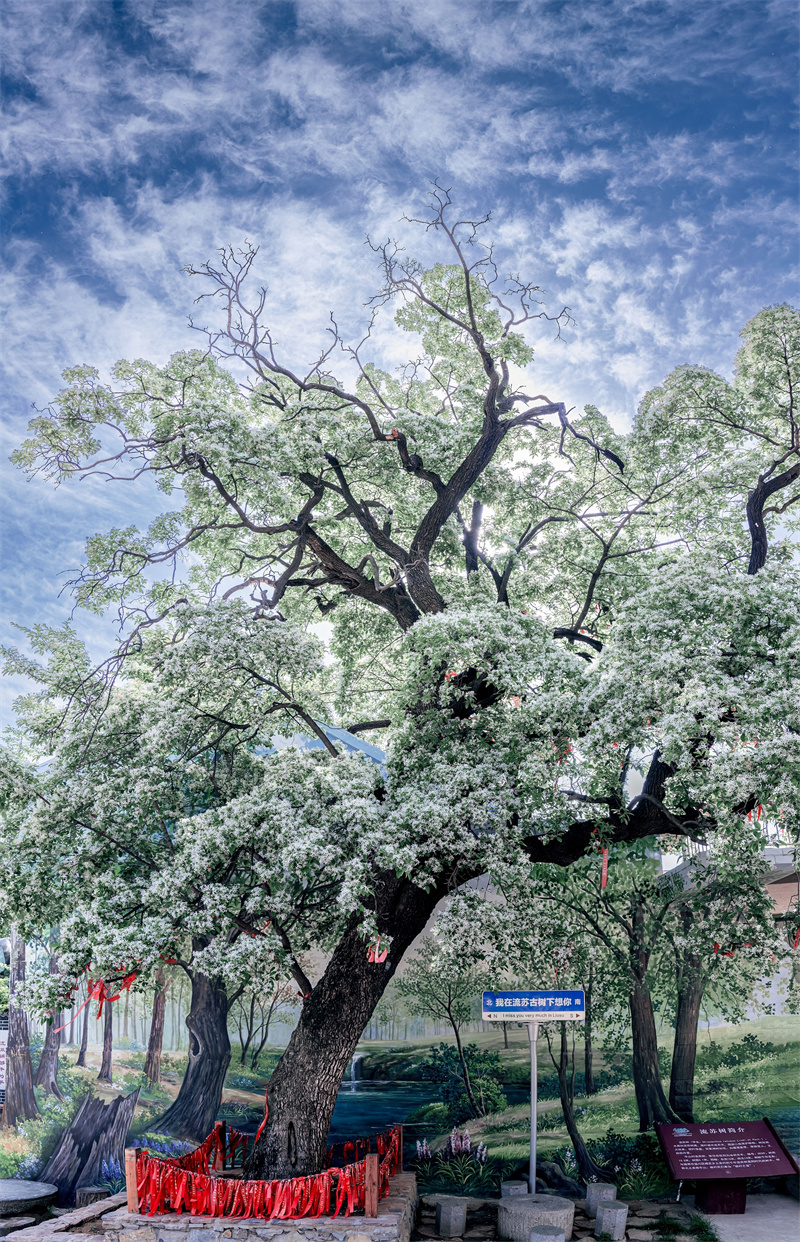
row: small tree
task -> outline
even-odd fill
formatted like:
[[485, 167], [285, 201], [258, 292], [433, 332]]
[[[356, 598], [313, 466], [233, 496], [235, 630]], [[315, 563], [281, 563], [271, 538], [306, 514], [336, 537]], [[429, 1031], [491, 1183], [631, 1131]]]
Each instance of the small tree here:
[[7, 1058], [7, 1075], [3, 1122], [4, 1127], [14, 1128], [21, 1121], [39, 1117], [39, 1110], [35, 1100], [28, 1021], [17, 995], [25, 981], [26, 973], [26, 945], [13, 926], [10, 930], [9, 1015], [9, 1029], [6, 1054]]
[[461, 1028], [471, 1019], [473, 1001], [486, 984], [486, 973], [478, 967], [468, 966], [443, 953], [434, 938], [428, 937], [421, 942], [416, 955], [407, 965], [397, 984], [398, 990], [414, 1013], [448, 1023], [453, 1031], [465, 1091], [474, 1117], [483, 1116], [485, 1111], [473, 1090], [468, 1063], [461, 1038]]

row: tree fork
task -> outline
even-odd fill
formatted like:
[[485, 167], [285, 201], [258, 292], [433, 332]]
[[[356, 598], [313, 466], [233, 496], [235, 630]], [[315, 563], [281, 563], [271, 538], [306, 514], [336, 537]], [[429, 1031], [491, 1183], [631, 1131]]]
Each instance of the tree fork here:
[[327, 1137], [336, 1096], [359, 1039], [406, 949], [425, 926], [445, 888], [438, 886], [427, 891], [386, 871], [377, 877], [375, 887], [379, 895], [378, 926], [393, 938], [390, 959], [382, 964], [369, 962], [359, 919], [353, 916], [322, 977], [304, 1004], [297, 1025], [269, 1083], [269, 1118], [257, 1145], [249, 1154], [244, 1175], [251, 1178], [285, 1178], [316, 1173], [323, 1167]]

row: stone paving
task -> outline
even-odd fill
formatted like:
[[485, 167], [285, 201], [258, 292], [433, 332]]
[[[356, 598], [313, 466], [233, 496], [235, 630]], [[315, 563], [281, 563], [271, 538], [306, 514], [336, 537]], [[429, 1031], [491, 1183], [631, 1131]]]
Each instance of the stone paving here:
[[[629, 1210], [626, 1237], [630, 1242], [658, 1242], [659, 1235], [652, 1228], [663, 1216], [688, 1226], [694, 1210], [688, 1205], [671, 1202], [633, 1201], [618, 1200], [627, 1203]], [[495, 1199], [468, 1199], [466, 1227], [463, 1237], [466, 1242], [494, 1242], [497, 1237], [497, 1206], [499, 1201]], [[438, 1238], [435, 1226], [435, 1203], [446, 1196], [424, 1196], [416, 1230], [412, 1235], [412, 1241]], [[585, 1200], [576, 1200], [572, 1239], [594, 1238], [595, 1220], [585, 1215]], [[774, 1235], [767, 1242], [794, 1242]], [[678, 1233], [677, 1238], [681, 1239], [689, 1236]]]

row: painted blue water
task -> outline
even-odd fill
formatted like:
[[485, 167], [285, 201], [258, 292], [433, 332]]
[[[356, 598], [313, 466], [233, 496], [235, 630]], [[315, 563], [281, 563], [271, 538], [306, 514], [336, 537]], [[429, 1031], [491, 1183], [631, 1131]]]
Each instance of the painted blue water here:
[[[411, 1111], [423, 1105], [438, 1102], [439, 1096], [436, 1084], [424, 1081], [397, 1081], [385, 1082], [359, 1081], [351, 1085], [344, 1083], [338, 1094], [329, 1134], [329, 1143], [337, 1144], [359, 1136], [365, 1136], [384, 1129], [393, 1123], [402, 1122]], [[510, 1105], [529, 1100], [529, 1089], [517, 1084], [508, 1084], [502, 1087]], [[435, 1137], [432, 1130], [428, 1137]]]
[[[344, 1083], [338, 1093], [327, 1143], [339, 1145], [349, 1140], [372, 1135], [396, 1123], [402, 1123], [408, 1114], [423, 1105], [439, 1101], [437, 1084], [425, 1081], [397, 1081], [379, 1082], [358, 1080]], [[518, 1084], [507, 1084], [502, 1087], [510, 1105], [529, 1100], [529, 1089]], [[254, 1132], [261, 1120], [232, 1120], [233, 1125], [245, 1132]], [[423, 1127], [418, 1131], [414, 1129], [414, 1136], [434, 1138], [434, 1130], [426, 1134]]]

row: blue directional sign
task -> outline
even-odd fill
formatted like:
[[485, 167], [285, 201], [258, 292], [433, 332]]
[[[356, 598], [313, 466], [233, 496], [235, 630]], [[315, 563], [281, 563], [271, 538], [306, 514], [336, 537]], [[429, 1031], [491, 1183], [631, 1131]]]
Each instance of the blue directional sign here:
[[544, 1021], [583, 1020], [585, 1016], [585, 993], [581, 990], [568, 991], [530, 991], [496, 992], [487, 991], [483, 992], [482, 1016], [485, 1021]]

